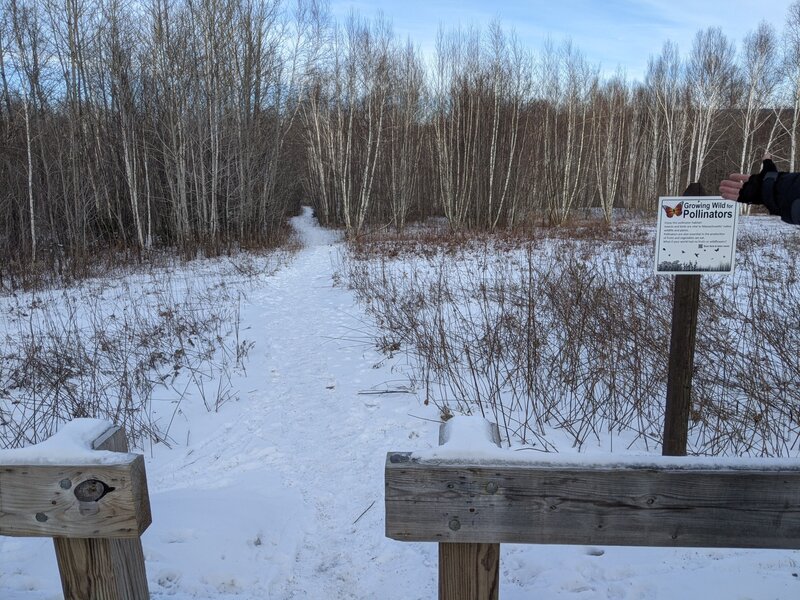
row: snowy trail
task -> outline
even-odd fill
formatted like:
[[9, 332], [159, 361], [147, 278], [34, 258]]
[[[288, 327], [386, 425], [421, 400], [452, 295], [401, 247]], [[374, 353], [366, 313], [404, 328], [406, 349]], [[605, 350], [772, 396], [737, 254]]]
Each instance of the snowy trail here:
[[[384, 357], [377, 353], [363, 313], [347, 290], [333, 286], [333, 271], [338, 249], [338, 234], [318, 228], [308, 208], [292, 222], [304, 246], [290, 266], [271, 278], [262, 289], [251, 294], [242, 319], [252, 327], [241, 335], [258, 341], [247, 364], [248, 377], [242, 380], [242, 398], [235, 409], [235, 418], [216, 431], [218, 419], [209, 418], [210, 430], [195, 431], [195, 416], [188, 425], [190, 439], [200, 436], [181, 457], [155, 466], [150, 477], [156, 515], [159, 508], [159, 490], [223, 485], [226, 490], [240, 490], [256, 495], [256, 501], [242, 505], [238, 491], [225, 530], [249, 532], [237, 539], [198, 539], [198, 532], [189, 540], [194, 546], [224, 548], [219, 542], [232, 542], [239, 548], [231, 557], [240, 564], [209, 578], [219, 562], [197, 570], [208, 580], [187, 586], [192, 593], [229, 592], [255, 597], [286, 598], [373, 598], [376, 589], [388, 589], [386, 597], [407, 597], [408, 588], [391, 593], [392, 584], [382, 581], [386, 563], [397, 557], [397, 547], [377, 533], [382, 533], [383, 465], [387, 449], [409, 446], [409, 410], [419, 403], [411, 396], [358, 394], [396, 377]], [[173, 574], [178, 588], [186, 588], [189, 563], [176, 570], [165, 557], [162, 577], [155, 576], [169, 589]], [[414, 595], [433, 594], [433, 561], [430, 575]], [[167, 511], [182, 504], [170, 497], [164, 504]], [[150, 569], [158, 569], [159, 556], [148, 556]], [[195, 547], [190, 552], [194, 562], [204, 559]], [[199, 502], [209, 510], [205, 492]], [[179, 537], [168, 531], [163, 539]], [[396, 579], [395, 568], [385, 575]], [[419, 553], [410, 563], [419, 563]]]
[[[437, 425], [413, 416], [436, 420], [436, 411], [409, 394], [363, 394], [370, 390], [407, 384], [401, 354], [389, 360], [374, 349], [375, 330], [348, 290], [333, 284], [340, 244], [338, 234], [319, 228], [308, 209], [292, 222], [304, 246], [290, 264], [251, 290], [242, 306], [242, 338], [255, 341], [243, 374], [230, 381], [239, 399], [225, 403], [218, 412], [206, 412], [201, 397], [184, 399], [170, 432], [176, 443], [172, 449], [160, 445], [145, 450], [154, 522], [143, 537], [151, 595], [156, 599], [387, 600], [432, 598], [436, 597], [437, 545], [400, 543], [384, 538], [383, 475], [385, 453], [390, 450], [423, 450], [437, 443]], [[517, 546], [502, 545], [501, 584], [503, 600], [520, 600], [538, 597], [580, 599], [800, 598], [800, 553], [783, 551]], [[0, 538], [0, 600], [46, 600], [62, 598], [51, 540]]]

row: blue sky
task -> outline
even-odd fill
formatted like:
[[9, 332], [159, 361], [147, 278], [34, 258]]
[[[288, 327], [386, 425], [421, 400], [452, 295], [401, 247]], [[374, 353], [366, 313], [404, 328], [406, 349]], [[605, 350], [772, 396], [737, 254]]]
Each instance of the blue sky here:
[[539, 49], [548, 35], [556, 42], [570, 38], [592, 63], [601, 63], [603, 73], [613, 73], [619, 65], [633, 78], [643, 78], [649, 55], [658, 54], [664, 42], [670, 40], [676, 42], [684, 55], [689, 52], [694, 35], [698, 30], [716, 25], [737, 43], [763, 19], [770, 22], [781, 32], [790, 0], [610, 0], [606, 1], [554, 0], [499, 0], [491, 1], [467, 0], [331, 0], [332, 13], [337, 18], [344, 18], [352, 9], [367, 17], [373, 17], [380, 11], [393, 22], [395, 33], [403, 37], [409, 36], [424, 52], [432, 54], [437, 30], [440, 23], [448, 26], [485, 24], [498, 17], [507, 28], [514, 28], [522, 41], [531, 48]]

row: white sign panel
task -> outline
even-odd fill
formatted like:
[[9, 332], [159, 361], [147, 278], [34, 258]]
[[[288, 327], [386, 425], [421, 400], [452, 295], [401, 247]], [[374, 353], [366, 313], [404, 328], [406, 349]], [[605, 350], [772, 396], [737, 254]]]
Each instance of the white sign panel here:
[[734, 269], [738, 210], [736, 202], [716, 197], [660, 197], [656, 240], [655, 267], [656, 274], [731, 274]]

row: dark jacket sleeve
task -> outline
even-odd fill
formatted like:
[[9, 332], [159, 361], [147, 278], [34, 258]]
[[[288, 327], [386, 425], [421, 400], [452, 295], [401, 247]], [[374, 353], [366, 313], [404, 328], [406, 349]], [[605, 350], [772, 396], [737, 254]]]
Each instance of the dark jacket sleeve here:
[[768, 209], [770, 213], [781, 217], [786, 223], [800, 224], [800, 173], [790, 173], [778, 172], [772, 160], [765, 159], [760, 173], [752, 175], [741, 191], [738, 200], [750, 204], [762, 204]]

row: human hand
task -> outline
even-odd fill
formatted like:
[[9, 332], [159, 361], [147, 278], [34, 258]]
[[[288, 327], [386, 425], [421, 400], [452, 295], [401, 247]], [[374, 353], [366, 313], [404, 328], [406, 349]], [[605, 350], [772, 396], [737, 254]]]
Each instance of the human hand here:
[[719, 187], [720, 194], [723, 198], [734, 201], [738, 200], [739, 194], [745, 183], [749, 180], [750, 176], [749, 174], [733, 173], [728, 176], [728, 179], [721, 180]]

